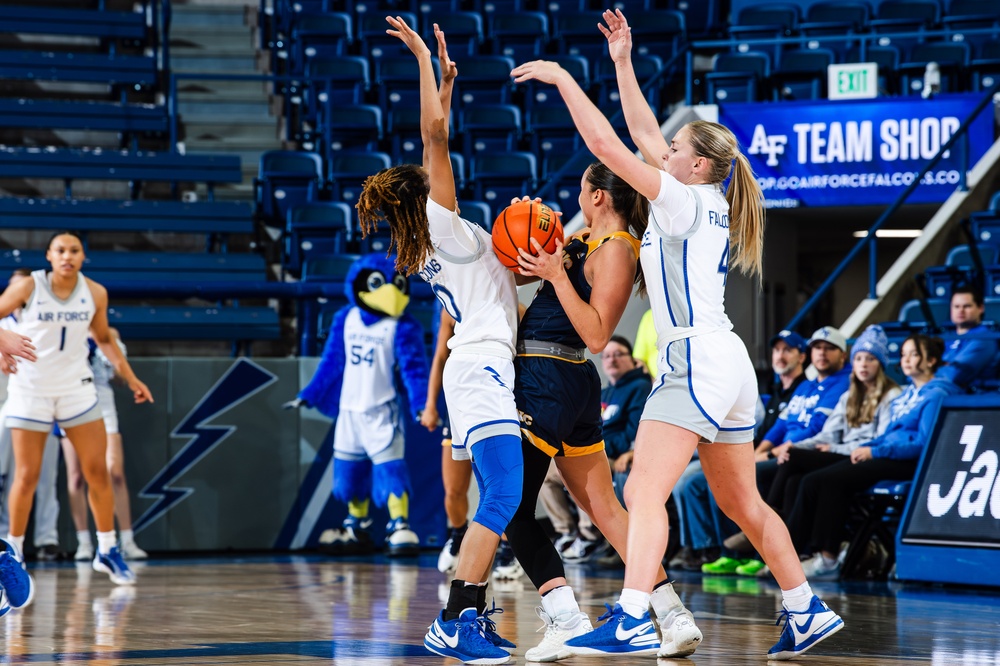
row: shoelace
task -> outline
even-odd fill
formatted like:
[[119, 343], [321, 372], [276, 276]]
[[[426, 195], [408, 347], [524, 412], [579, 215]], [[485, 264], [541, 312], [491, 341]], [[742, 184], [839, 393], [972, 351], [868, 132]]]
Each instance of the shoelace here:
[[610, 620], [617, 615], [613, 606], [605, 602], [607, 612], [599, 617], [598, 621]]
[[791, 612], [786, 609], [782, 608], [778, 613], [778, 617], [775, 623], [775, 626], [780, 626], [783, 620], [786, 628], [789, 625]]
[[504, 610], [496, 607], [494, 598], [492, 601], [492, 608], [488, 609], [485, 609], [482, 615], [477, 617], [477, 621], [483, 629], [484, 634], [492, 633], [496, 633], [496, 623], [488, 617], [495, 614], [503, 614]]

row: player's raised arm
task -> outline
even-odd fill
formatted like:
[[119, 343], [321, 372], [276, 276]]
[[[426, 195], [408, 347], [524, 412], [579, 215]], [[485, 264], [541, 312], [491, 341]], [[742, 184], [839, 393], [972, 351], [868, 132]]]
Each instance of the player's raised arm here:
[[420, 78], [421, 132], [424, 141], [425, 167], [429, 171], [430, 185], [430, 200], [450, 210], [454, 210], [456, 199], [455, 188], [448, 146], [449, 135], [447, 118], [443, 110], [432, 67], [430, 50], [419, 35], [410, 28], [401, 17], [387, 17], [386, 19], [392, 27], [386, 33], [402, 40], [417, 58]]

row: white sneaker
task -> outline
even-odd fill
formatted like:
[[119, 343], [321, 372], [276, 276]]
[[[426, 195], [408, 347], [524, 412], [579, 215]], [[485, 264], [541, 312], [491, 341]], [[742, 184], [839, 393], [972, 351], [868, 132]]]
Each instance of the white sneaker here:
[[493, 570], [493, 578], [496, 580], [517, 580], [524, 574], [524, 570], [516, 558], [512, 558], [509, 563], [502, 563], [498, 561]]
[[449, 537], [444, 546], [439, 556], [437, 566], [438, 570], [442, 573], [447, 574], [453, 574], [457, 567], [458, 559], [458, 550], [455, 546], [454, 537]]
[[534, 662], [552, 662], [569, 657], [572, 653], [565, 644], [567, 640], [574, 638], [593, 631], [593, 627], [587, 615], [581, 612], [573, 614], [565, 620], [557, 621], [553, 619], [540, 607], [536, 607], [537, 616], [544, 621], [545, 634], [539, 645], [528, 650], [525, 654], [526, 660]]
[[92, 543], [80, 543], [74, 556], [75, 561], [89, 561], [93, 560], [95, 555], [93, 545]]
[[813, 558], [802, 562], [803, 571], [807, 579], [811, 581], [836, 580], [839, 578], [841, 566], [841, 559], [834, 560], [832, 564], [827, 563], [827, 562], [821, 553], [816, 553]]
[[148, 558], [147, 552], [142, 549], [133, 541], [126, 542], [122, 541], [120, 545], [121, 552], [125, 560], [144, 560]]
[[696, 625], [692, 614], [686, 608], [682, 607], [673, 610], [664, 617], [656, 619], [661, 635], [661, 646], [656, 657], [685, 657], [694, 653], [703, 638], [703, 634]]

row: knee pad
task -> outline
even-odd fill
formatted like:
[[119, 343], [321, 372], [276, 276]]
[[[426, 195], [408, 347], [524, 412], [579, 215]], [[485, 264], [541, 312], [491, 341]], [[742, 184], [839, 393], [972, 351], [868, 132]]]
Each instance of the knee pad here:
[[354, 499], [366, 499], [371, 495], [372, 475], [372, 462], [366, 458], [357, 460], [335, 458], [333, 470], [333, 483], [332, 494], [337, 500], [347, 503]]
[[373, 465], [372, 497], [377, 507], [384, 507], [390, 495], [402, 496], [403, 494], [411, 491], [408, 470], [403, 460], [394, 460]]
[[478, 441], [472, 446], [473, 462], [481, 492], [479, 505], [473, 520], [499, 535], [503, 533], [518, 507], [520, 503], [523, 479], [523, 461], [520, 438], [513, 435], [499, 435]]

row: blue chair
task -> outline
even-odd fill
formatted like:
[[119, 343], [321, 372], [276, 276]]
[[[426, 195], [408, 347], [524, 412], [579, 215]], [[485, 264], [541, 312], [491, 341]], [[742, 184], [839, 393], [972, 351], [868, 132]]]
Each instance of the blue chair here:
[[557, 153], [565, 154], [574, 152], [584, 145], [568, 109], [558, 106], [540, 106], [528, 113], [526, 123], [526, 130], [530, 135], [532, 152], [544, 159], [548, 154]]
[[549, 23], [547, 15], [541, 12], [521, 11], [514, 13], [494, 13], [491, 20], [490, 36], [495, 54], [512, 58], [518, 63], [536, 59], [543, 53], [549, 40]]
[[321, 136], [327, 136], [331, 142], [330, 148], [334, 151], [376, 151], [383, 136], [382, 110], [378, 107], [373, 105], [354, 105], [350, 106], [333, 106], [328, 110], [330, 126], [328, 133], [322, 124], [328, 116], [320, 116]]
[[505, 56], [487, 55], [463, 59], [460, 65], [460, 75], [455, 82], [454, 98], [463, 106], [470, 106], [482, 104], [510, 104], [513, 87], [510, 71], [516, 66], [514, 59]]
[[305, 66], [305, 74], [307, 81], [304, 91], [305, 103], [311, 114], [315, 115], [314, 108], [329, 99], [335, 104], [362, 104], [371, 84], [370, 68], [367, 59], [359, 56], [316, 56], [307, 60]]
[[[853, 530], [853, 534], [841, 567], [841, 578], [848, 578], [858, 575], [872, 575], [879, 577], [887, 575], [895, 562], [895, 540], [902, 514], [912, 486], [912, 480], [886, 480], [878, 482], [856, 499], [853, 505], [857, 513], [858, 523]], [[860, 570], [870, 543], [874, 538], [885, 552], [886, 558], [873, 564], [874, 569], [867, 571]]]
[[[940, 17], [940, 7], [936, 0], [885, 0], [878, 5], [875, 18], [869, 21], [870, 30], [879, 36], [878, 42], [880, 46], [892, 45], [905, 50], [924, 40], [923, 33], [936, 27]], [[896, 37], [900, 33], [920, 33], [919, 37]]]
[[295, 274], [301, 271], [304, 259], [321, 250], [325, 252], [342, 253], [346, 252], [352, 240], [353, 212], [349, 205], [339, 202], [314, 202], [298, 206], [289, 210], [284, 237], [284, 251], [283, 264], [285, 269]]
[[900, 62], [900, 53], [898, 48], [891, 45], [882, 46], [866, 45], [859, 45], [848, 49], [844, 63], [873, 62], [877, 64], [878, 87], [880, 95], [891, 95], [896, 93], [898, 86], [897, 70]]
[[[529, 81], [525, 86], [524, 102], [527, 110], [546, 105], [565, 106], [561, 96], [554, 86]], [[545, 58], [557, 63], [571, 75], [584, 91], [588, 91], [591, 86], [591, 82], [589, 62], [581, 56], [571, 55], [552, 55]]]
[[424, 18], [423, 34], [428, 43], [434, 44], [433, 24], [437, 23], [446, 36], [450, 52], [455, 55], [477, 56], [481, 51], [485, 37], [482, 15], [476, 12], [454, 11], [446, 13], [435, 12], [423, 14]]
[[304, 71], [306, 62], [311, 58], [320, 57], [343, 56], [353, 44], [353, 33], [351, 17], [347, 14], [332, 12], [315, 14], [297, 14], [294, 19], [290, 42], [291, 46], [289, 68], [290, 73], [297, 74]]
[[[599, 62], [594, 78], [599, 86], [598, 97], [598, 106], [604, 110], [618, 111], [621, 107], [615, 65], [609, 58]], [[663, 67], [663, 61], [660, 57], [653, 55], [632, 55], [633, 70], [641, 87], [648, 80], [660, 72]], [[658, 85], [654, 85], [645, 93], [647, 101], [657, 116], [661, 106], [661, 86], [665, 81], [661, 79]]]
[[946, 265], [966, 269], [975, 268], [979, 265], [989, 265], [998, 263], [998, 254], [1000, 254], [1000, 248], [993, 244], [978, 244], [974, 247], [978, 253], [980, 260], [978, 265], [973, 256], [973, 249], [968, 245], [962, 245], [954, 247], [949, 251], [946, 261]]
[[259, 215], [267, 226], [281, 229], [285, 222], [288, 210], [298, 204], [317, 199], [319, 191], [323, 183], [322, 161], [316, 153], [296, 151], [269, 151], [261, 154], [258, 176], [254, 181], [255, 198]]
[[927, 293], [933, 298], [950, 299], [955, 288], [961, 285], [974, 285], [978, 283], [976, 270], [969, 268], [963, 268], [948, 266], [936, 266], [925, 269], [923, 279]]
[[495, 208], [503, 208], [515, 197], [519, 198], [532, 192], [535, 188], [538, 173], [537, 160], [533, 154], [524, 152], [512, 152], [505, 154], [475, 156], [471, 163], [471, 178], [474, 190], [474, 198], [486, 202]]
[[[397, 107], [404, 107], [408, 106], [419, 108], [419, 66], [415, 59], [410, 56], [387, 56], [376, 60], [376, 76], [378, 84], [379, 105], [386, 112]], [[434, 69], [436, 78], [440, 79], [440, 69], [437, 59], [433, 58], [431, 62]]]
[[546, 156], [543, 165], [543, 178], [546, 184], [552, 182], [551, 194], [545, 200], [559, 206], [564, 214], [563, 218], [566, 222], [573, 217], [579, 209], [578, 198], [579, 198], [581, 177], [588, 167], [597, 160], [589, 151], [585, 151], [581, 154], [574, 153], [568, 154], [553, 154]]
[[[942, 16], [941, 21], [942, 28], [948, 33], [947, 40], [967, 43], [971, 46], [981, 47], [989, 43], [995, 43], [1000, 36], [1000, 14], [997, 10], [997, 4], [992, 0], [952, 0], [947, 12]], [[993, 28], [993, 31], [980, 34], [973, 34], [968, 31]]]
[[[749, 46], [744, 40], [789, 37], [798, 30], [800, 6], [789, 4], [757, 4], [740, 10], [737, 21], [727, 29], [734, 42], [734, 49], [742, 52], [765, 48], [761, 46]], [[772, 55], [777, 65], [780, 58], [781, 45], [775, 45]]]
[[985, 243], [989, 244], [1000, 245], [1000, 211], [989, 210], [973, 213], [970, 217], [970, 223], [973, 236], [978, 243]]
[[390, 27], [385, 18], [388, 12], [403, 19], [412, 30], [420, 30], [417, 15], [411, 12], [393, 10], [387, 11], [372, 10], [357, 14], [357, 32], [358, 38], [361, 43], [361, 53], [366, 54], [375, 61], [385, 57], [398, 57], [405, 54], [409, 56], [409, 50], [399, 39], [385, 34]]
[[521, 113], [518, 107], [511, 105], [486, 105], [470, 107], [462, 111], [459, 124], [463, 142], [463, 156], [468, 160], [477, 155], [496, 152], [509, 152], [517, 149], [523, 130]]
[[680, 45], [686, 41], [686, 26], [684, 14], [674, 10], [655, 10], [638, 13], [628, 18], [634, 36], [636, 55], [657, 55], [666, 60], [672, 57], [678, 52]]
[[795, 49], [783, 52], [780, 66], [772, 74], [773, 93], [775, 101], [788, 100], [817, 100], [826, 98], [827, 68], [835, 62], [835, 55], [830, 49]]
[[600, 63], [608, 54], [608, 47], [606, 41], [601, 38], [596, 25], [601, 21], [601, 13], [597, 11], [573, 11], [559, 13], [554, 18], [554, 28], [553, 39], [560, 54], [582, 56], [590, 62]]
[[972, 60], [969, 67], [972, 77], [973, 90], [980, 91], [990, 88], [1000, 77], [1000, 42], [994, 41], [981, 44], [979, 55], [976, 59]]
[[458, 205], [460, 211], [461, 217], [481, 227], [487, 231], [491, 231], [494, 221], [490, 206], [483, 202], [479, 201], [459, 200]]
[[717, 56], [713, 71], [706, 74], [707, 90], [707, 99], [710, 103], [743, 102], [758, 101], [760, 88], [770, 75], [770, 59], [767, 53], [759, 52], [747, 52], [745, 53], [722, 53]]
[[358, 200], [364, 180], [368, 177], [391, 166], [391, 159], [389, 155], [381, 152], [335, 152], [330, 159], [329, 174], [332, 190], [333, 200], [346, 202], [352, 205]]
[[899, 71], [901, 78], [901, 94], [921, 94], [923, 90], [923, 78], [928, 63], [936, 62], [940, 70], [940, 92], [956, 92], [964, 89], [964, 77], [971, 59], [970, 46], [964, 42], [916, 43], [910, 51], [907, 61], [900, 64]]
[[[868, 2], [857, 2], [853, 0], [835, 0], [812, 4], [808, 9], [806, 20], [798, 25], [798, 30], [802, 38], [801, 47], [811, 49], [820, 48], [831, 49], [842, 59], [849, 48], [856, 46], [857, 42], [854, 36], [866, 30], [871, 10]], [[833, 36], [842, 37], [843, 41], [816, 40], [817, 37], [831, 37]]]
[[899, 321], [907, 323], [919, 328], [930, 327], [934, 328], [950, 321], [950, 299], [926, 299], [927, 312], [923, 308], [919, 300], [910, 300], [903, 304], [898, 317]]

